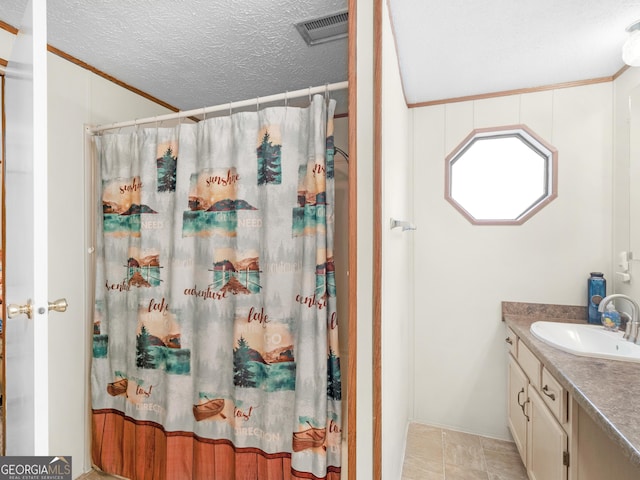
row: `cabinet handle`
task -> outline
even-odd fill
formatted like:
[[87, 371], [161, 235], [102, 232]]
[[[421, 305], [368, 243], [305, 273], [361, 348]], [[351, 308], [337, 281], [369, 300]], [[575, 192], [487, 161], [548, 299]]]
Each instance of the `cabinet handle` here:
[[528, 423], [531, 420], [525, 411], [525, 407], [530, 401], [530, 399], [527, 399], [521, 406], [523, 414], [526, 418]]
[[548, 385], [546, 385], [542, 388], [542, 392], [547, 396], [553, 401], [555, 401], [555, 394], [553, 393], [549, 393], [549, 390]]
[[524, 394], [524, 387], [518, 392], [517, 397], [517, 403], [522, 409], [524, 404], [520, 402], [520, 396], [523, 392]]
[[505, 342], [511, 345], [513, 344], [513, 342], [510, 337], [506, 337], [508, 338], [505, 338]]

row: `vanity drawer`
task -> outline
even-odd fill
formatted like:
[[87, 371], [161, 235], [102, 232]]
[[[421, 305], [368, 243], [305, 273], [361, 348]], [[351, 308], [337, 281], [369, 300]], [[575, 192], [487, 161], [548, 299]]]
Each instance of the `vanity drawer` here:
[[566, 423], [567, 419], [566, 406], [567, 408], [566, 393], [562, 387], [550, 373], [543, 366], [542, 373], [542, 378], [540, 391], [542, 395], [541, 395], [546, 405], [559, 422]]
[[540, 391], [540, 385], [542, 365], [535, 355], [529, 350], [523, 342], [518, 341], [517, 356], [518, 362], [529, 379], [531, 385], [539, 391]]
[[516, 334], [508, 327], [506, 329], [506, 335], [505, 341], [507, 344], [509, 353], [515, 358], [517, 358], [517, 350], [518, 338]]

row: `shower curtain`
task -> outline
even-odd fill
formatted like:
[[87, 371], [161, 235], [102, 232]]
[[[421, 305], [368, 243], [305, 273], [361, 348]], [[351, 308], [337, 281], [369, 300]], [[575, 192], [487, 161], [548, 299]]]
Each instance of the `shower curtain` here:
[[316, 94], [307, 108], [276, 107], [167, 128], [138, 129], [127, 134], [107, 134], [95, 137], [101, 201], [97, 239], [96, 296], [93, 335], [92, 388], [92, 458], [95, 465], [106, 472], [134, 479], [340, 479], [341, 442], [341, 385], [333, 254], [334, 186], [333, 114], [336, 103]]

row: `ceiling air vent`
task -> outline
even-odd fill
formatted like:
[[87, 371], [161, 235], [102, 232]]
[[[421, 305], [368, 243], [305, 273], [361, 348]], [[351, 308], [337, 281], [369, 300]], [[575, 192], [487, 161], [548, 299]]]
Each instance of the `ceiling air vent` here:
[[301, 35], [309, 46], [315, 45], [347, 37], [348, 29], [348, 11], [343, 11], [334, 14], [304, 21], [296, 24], [295, 25]]

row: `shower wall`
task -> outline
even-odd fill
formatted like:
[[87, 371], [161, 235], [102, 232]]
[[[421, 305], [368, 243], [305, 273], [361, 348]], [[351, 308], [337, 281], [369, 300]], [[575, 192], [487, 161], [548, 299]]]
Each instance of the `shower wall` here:
[[[348, 296], [348, 263], [349, 259], [348, 244], [349, 229], [348, 216], [348, 188], [349, 184], [348, 171], [348, 162], [342, 155], [336, 154], [334, 158], [335, 166], [335, 198], [336, 196], [334, 251], [336, 269], [338, 326], [340, 345], [340, 361], [342, 372], [343, 442], [346, 442], [347, 428], [347, 396], [349, 387], [347, 383], [348, 349], [348, 313], [349, 309]], [[334, 119], [334, 138], [335, 146], [348, 153], [348, 117]], [[346, 458], [341, 464], [346, 465]]]

